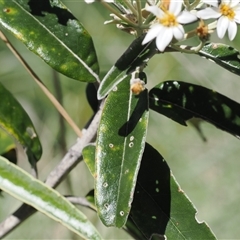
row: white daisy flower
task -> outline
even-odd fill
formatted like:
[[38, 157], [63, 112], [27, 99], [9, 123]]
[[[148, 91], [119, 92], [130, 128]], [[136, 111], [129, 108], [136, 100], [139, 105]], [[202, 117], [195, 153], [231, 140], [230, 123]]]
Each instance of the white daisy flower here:
[[209, 4], [213, 6], [214, 7], [209, 7], [205, 9], [201, 10], [197, 13], [197, 16], [202, 19], [218, 19], [217, 24], [217, 33], [219, 38], [223, 38], [224, 34], [225, 35], [226, 31], [228, 31], [228, 36], [231, 41], [235, 38], [237, 31], [237, 25], [236, 23], [240, 24], [240, 7], [239, 0], [222, 0], [220, 4], [219, 5], [217, 0], [207, 1], [205, 0], [204, 2]]
[[174, 38], [178, 40], [182, 40], [185, 32], [183, 26], [180, 24], [186, 24], [197, 20], [197, 17], [189, 12], [185, 11], [181, 11], [183, 0], [171, 0], [168, 9], [164, 11], [158, 6], [150, 6], [146, 7], [146, 10], [154, 14], [157, 18], [157, 22], [153, 24], [147, 34], [142, 43], [143, 44], [147, 43], [156, 37], [156, 46], [162, 53], [172, 40]]

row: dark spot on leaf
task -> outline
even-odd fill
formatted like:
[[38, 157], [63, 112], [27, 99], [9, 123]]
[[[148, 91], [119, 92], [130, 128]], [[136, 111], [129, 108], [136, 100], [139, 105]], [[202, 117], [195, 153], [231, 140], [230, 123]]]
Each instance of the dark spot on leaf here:
[[31, 14], [44, 17], [47, 14], [45, 13], [55, 14], [57, 18], [59, 23], [63, 25], [67, 25], [68, 20], [71, 19], [77, 19], [66, 9], [65, 9], [55, 6], [51, 6], [50, 1], [48, 0], [40, 0], [42, 1], [36, 0], [30, 0], [28, 3], [29, 6], [31, 10]]

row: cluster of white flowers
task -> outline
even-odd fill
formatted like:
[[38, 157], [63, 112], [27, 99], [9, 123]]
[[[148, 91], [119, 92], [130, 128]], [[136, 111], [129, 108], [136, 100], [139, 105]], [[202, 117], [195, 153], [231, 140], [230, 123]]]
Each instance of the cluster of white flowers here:
[[[195, 2], [190, 5], [187, 0], [161, 0], [157, 1], [147, 0], [148, 4], [140, 14], [147, 11], [148, 13], [145, 17], [143, 14], [143, 19], [145, 19], [151, 14], [156, 17], [147, 25], [143, 31], [147, 31], [146, 36], [141, 44], [146, 44], [156, 38], [156, 45], [159, 51], [163, 52], [169, 44], [173, 44], [186, 38], [190, 34], [185, 32], [183, 25], [199, 21], [199, 25], [191, 36], [198, 36], [202, 42], [208, 40], [210, 34], [216, 29], [218, 37], [223, 38], [227, 31], [230, 40], [234, 39], [237, 33], [237, 24], [240, 24], [240, 0], [195, 0]], [[114, 3], [114, 0], [84, 0], [89, 3], [96, 1]], [[202, 20], [210, 19], [214, 20], [213, 24], [206, 25]], [[144, 24], [144, 23], [134, 22], [133, 29], [138, 23], [140, 29]], [[142, 0], [136, 0], [135, 3]]]
[[217, 33], [219, 38], [223, 38], [227, 30], [230, 41], [235, 38], [237, 31], [237, 24], [235, 23], [240, 23], [240, 5], [239, 0], [222, 0], [219, 4], [219, 0], [202, 0], [208, 7], [197, 12], [197, 13], [184, 10], [182, 11], [183, 0], [170, 0], [168, 9], [164, 8], [161, 4], [158, 6], [150, 6], [145, 9], [150, 12], [156, 16], [156, 22], [152, 24], [144, 40], [143, 39], [143, 44], [147, 43], [156, 37], [156, 45], [160, 51], [164, 51], [165, 49], [174, 38], [177, 40], [183, 40], [185, 32], [183, 26], [180, 24], [187, 24], [195, 21], [199, 18], [200, 19], [218, 19], [217, 24]]

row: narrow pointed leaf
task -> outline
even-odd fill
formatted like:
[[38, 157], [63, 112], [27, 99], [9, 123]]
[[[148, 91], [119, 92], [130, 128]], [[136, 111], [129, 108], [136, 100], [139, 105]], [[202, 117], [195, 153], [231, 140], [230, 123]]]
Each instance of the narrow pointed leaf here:
[[[214, 91], [201, 86], [196, 85], [179, 81], [166, 81], [156, 86], [149, 92], [149, 96], [150, 108], [154, 110], [171, 118], [173, 110], [177, 109], [176, 113], [182, 113], [178, 116], [184, 121], [188, 120], [193, 117], [197, 117], [209, 122], [216, 126], [216, 127], [228, 132], [239, 138], [240, 136], [240, 104], [228, 98], [221, 94]], [[169, 105], [169, 113], [165, 107], [165, 112], [162, 112], [162, 104]]]
[[4, 88], [2, 84], [0, 84], [0, 94], [1, 98], [0, 113], [0, 127], [13, 137], [17, 141], [25, 148], [30, 162], [39, 160], [42, 154], [42, 150], [40, 142], [34, 127], [31, 120], [25, 111], [22, 107], [7, 89]]
[[162, 236], [166, 235], [167, 239], [216, 239], [213, 234], [205, 223], [199, 223], [195, 218], [196, 210], [190, 201], [180, 188], [172, 174], [166, 162], [163, 158], [153, 147], [148, 144], [146, 144], [139, 173], [130, 216], [134, 222], [142, 232], [147, 239], [150, 239], [153, 235]]
[[155, 55], [157, 51], [155, 45], [155, 41], [153, 41], [147, 44], [143, 45], [142, 46], [142, 42], [146, 34], [144, 34], [139, 37], [133, 41], [127, 49], [117, 61], [115, 64], [109, 71], [103, 79], [99, 87], [98, 92], [98, 99], [101, 99], [107, 96], [117, 85], [118, 84], [125, 79], [127, 75], [134, 71], [139, 66], [146, 65], [147, 61], [154, 55]]
[[26, 45], [28, 49], [32, 51], [40, 57], [47, 63], [56, 70], [69, 77], [80, 81], [91, 82], [98, 80], [98, 76], [99, 68], [95, 51], [91, 37], [82, 25], [62, 3], [58, 0], [51, 1], [47, 0], [1, 0], [0, 3], [1, 8], [0, 15], [0, 24]]
[[104, 107], [99, 127], [96, 145], [96, 175], [95, 184], [96, 204], [100, 218], [106, 226], [113, 226], [122, 227], [126, 222], [131, 206], [138, 171], [144, 148], [148, 119], [148, 102], [147, 89], [138, 95], [133, 95], [130, 89], [129, 77], [117, 85], [117, 89], [109, 94]]
[[240, 64], [239, 51], [236, 49], [228, 45], [220, 43], [208, 43], [197, 53], [199, 56], [204, 57], [215, 62], [217, 64], [221, 66], [229, 71], [238, 75], [240, 75]]
[[30, 205], [48, 216], [53, 219], [60, 222], [68, 228], [73, 231], [80, 236], [86, 239], [101, 239], [100, 235], [92, 224], [87, 220], [86, 216], [82, 213], [73, 205], [61, 195], [56, 191], [50, 188], [46, 185], [40, 181], [34, 178], [26, 172], [21, 169], [8, 161], [2, 157], [0, 157], [0, 188], [20, 200]]

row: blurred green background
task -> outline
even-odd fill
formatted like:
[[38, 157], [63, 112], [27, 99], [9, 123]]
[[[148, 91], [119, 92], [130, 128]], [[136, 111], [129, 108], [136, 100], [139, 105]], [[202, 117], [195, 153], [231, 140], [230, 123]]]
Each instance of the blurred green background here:
[[[196, 131], [192, 126], [184, 127], [156, 113], [151, 110], [148, 134], [148, 140], [165, 158], [182, 188], [191, 200], [198, 210], [197, 218], [200, 222], [205, 220], [219, 239], [240, 239], [240, 230], [239, 226], [240, 218], [239, 200], [240, 184], [239, 178], [240, 160], [239, 140], [207, 123], [203, 122], [201, 126], [208, 142], [203, 142]], [[29, 114], [40, 136], [44, 151], [43, 156], [38, 165], [40, 179], [44, 180], [51, 170], [56, 166], [63, 156], [66, 150], [60, 140], [63, 130], [59, 123], [59, 117], [57, 112], [49, 101], [17, 60], [2, 42], [0, 42], [0, 80], [14, 95], [21, 103]], [[177, 53], [179, 54], [164, 54], [156, 56], [150, 61], [146, 70], [148, 77], [148, 85], [149, 89], [158, 83], [165, 80], [180, 80], [201, 85], [215, 90], [240, 103], [240, 96], [238, 92], [240, 85], [239, 77], [200, 57]], [[109, 12], [99, 4], [88, 5], [81, 1], [75, 1], [65, 0], [64, 3], [83, 24], [93, 38], [102, 72], [107, 72], [115, 62], [126, 49], [133, 39], [125, 33], [117, 30], [114, 25], [104, 25], [103, 22], [110, 19]], [[76, 235], [72, 234], [63, 226], [40, 213], [36, 213], [4, 239], [79, 239]], [[81, 129], [86, 124], [92, 113], [85, 96], [86, 83], [81, 83], [59, 74], [59, 80], [63, 93], [63, 105]], [[72, 194], [78, 196], [84, 196], [93, 186], [93, 180], [83, 161], [73, 170], [69, 176], [57, 189], [62, 194]], [[53, 70], [10, 35], [7, 34], [15, 46], [41, 79], [54, 94], [57, 85], [53, 82]], [[81, 208], [99, 230], [104, 239], [132, 239], [124, 231], [117, 229], [104, 227], [97, 218], [95, 213], [87, 209]], [[21, 203], [3, 192], [1, 199], [0, 221], [4, 220], [7, 216], [18, 208]], [[76, 135], [66, 123], [65, 137], [67, 150], [76, 142]], [[29, 172], [30, 168], [23, 152], [19, 150], [19, 165]], [[221, 41], [239, 49], [240, 36], [230, 43], [227, 38]], [[214, 34], [212, 41], [221, 42]]]

